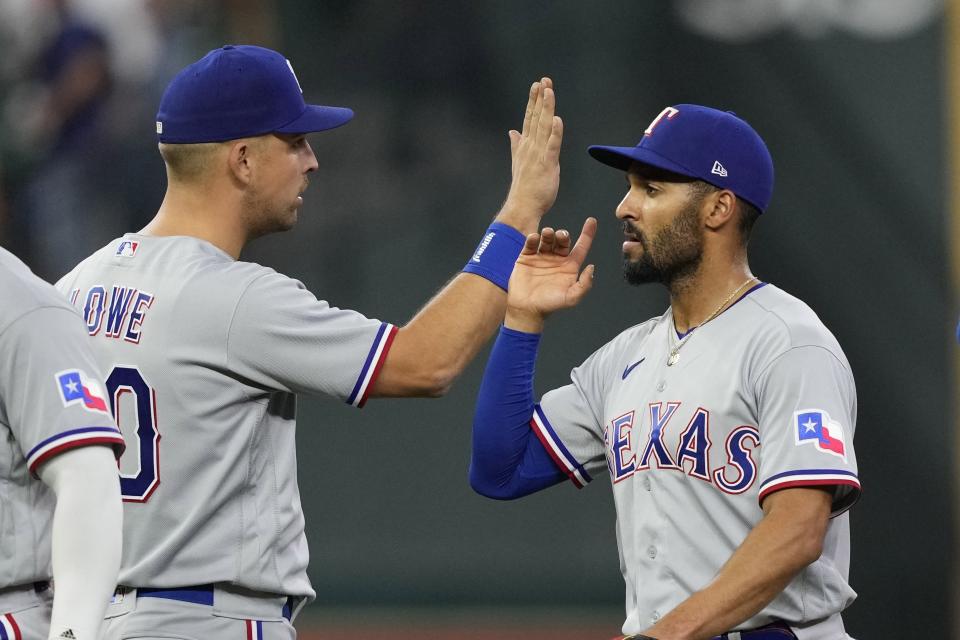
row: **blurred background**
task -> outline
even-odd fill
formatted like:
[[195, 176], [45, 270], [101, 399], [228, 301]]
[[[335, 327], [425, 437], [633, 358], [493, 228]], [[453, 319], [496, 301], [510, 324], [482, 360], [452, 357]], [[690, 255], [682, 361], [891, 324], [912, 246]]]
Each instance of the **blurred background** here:
[[[323, 300], [401, 324], [464, 263], [505, 195], [509, 180], [508, 128], [519, 127], [530, 82], [552, 75], [566, 129], [559, 200], [544, 222], [576, 229], [588, 214], [602, 222], [592, 258], [599, 272], [587, 302], [549, 322], [538, 366], [538, 394], [565, 382], [569, 369], [624, 328], [661, 312], [668, 301], [660, 287], [629, 288], [619, 276], [620, 231], [612, 213], [625, 189], [624, 176], [589, 159], [588, 143], [632, 145], [663, 106], [691, 101], [733, 110], [754, 125], [770, 146], [778, 174], [773, 204], [757, 225], [751, 251], [753, 272], [808, 302], [837, 336], [854, 368], [860, 397], [856, 444], [865, 494], [852, 513], [852, 585], [861, 595], [845, 615], [849, 633], [859, 639], [960, 637], [954, 628], [956, 546], [955, 433], [957, 276], [951, 245], [960, 243], [960, 225], [951, 222], [950, 101], [954, 93], [952, 7], [939, 0], [668, 0], [576, 2], [424, 0], [0, 0], [0, 242], [52, 281], [112, 238], [145, 225], [157, 208], [166, 185], [153, 131], [154, 113], [164, 86], [179, 69], [222, 43], [262, 44], [280, 50], [291, 60], [309, 101], [353, 107], [357, 115], [349, 126], [310, 139], [320, 161], [295, 231], [254, 242], [244, 257], [300, 279]], [[485, 358], [481, 356], [444, 400], [373, 401], [361, 412], [324, 398], [302, 398], [299, 428], [299, 471], [318, 599], [298, 622], [303, 638], [611, 638], [622, 624], [623, 604], [609, 482], [601, 478], [582, 491], [564, 485], [514, 503], [496, 503], [472, 494], [466, 479], [472, 406]]]

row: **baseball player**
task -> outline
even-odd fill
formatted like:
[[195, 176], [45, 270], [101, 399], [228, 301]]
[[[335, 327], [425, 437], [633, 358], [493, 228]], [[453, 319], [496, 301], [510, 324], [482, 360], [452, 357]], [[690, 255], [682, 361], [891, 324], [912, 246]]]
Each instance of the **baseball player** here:
[[847, 510], [861, 494], [853, 443], [857, 399], [850, 367], [837, 341], [806, 304], [753, 275], [747, 261], [747, 243], [753, 223], [767, 208], [773, 188], [773, 162], [759, 134], [733, 113], [683, 103], [662, 110], [635, 147], [590, 147], [593, 158], [626, 172], [630, 188], [615, 212], [624, 229], [624, 273], [629, 283], [661, 282], [669, 290], [671, 305], [662, 315], [628, 328], [572, 370], [571, 383], [549, 392], [535, 405], [532, 382], [534, 362], [545, 316], [577, 303], [591, 286], [592, 267], [580, 272], [596, 224], [590, 219], [575, 247], [550, 229], [528, 237], [511, 280], [505, 324], [492, 351], [478, 399], [474, 425], [471, 483], [477, 492], [498, 499], [516, 498], [569, 479], [579, 488], [601, 473], [610, 474], [617, 513], [617, 538], [626, 591], [625, 635], [639, 639], [832, 640], [846, 637], [840, 613], [856, 598], [848, 583], [849, 541]]
[[105, 371], [107, 399], [130, 448], [120, 464], [124, 514], [124, 549], [118, 589], [107, 613], [106, 638], [280, 639], [296, 637], [289, 620], [315, 593], [307, 577], [308, 552], [297, 483], [294, 431], [297, 393], [328, 394], [360, 408], [370, 396], [441, 396], [503, 319], [508, 279], [527, 233], [534, 231], [557, 195], [562, 122], [555, 116], [552, 83], [547, 77], [532, 86], [521, 131], [510, 131], [513, 179], [505, 204], [464, 269], [403, 328], [328, 305], [294, 280], [265, 267], [237, 260], [248, 239], [292, 227], [316, 159], [304, 134], [341, 126], [353, 117], [349, 109], [305, 104], [292, 64], [276, 51], [253, 46], [224, 46], [181, 71], [166, 88], [157, 117], [157, 132], [168, 178], [167, 193], [154, 219], [140, 232], [117, 238], [76, 267], [57, 284], [81, 310], [98, 361]]
[[[108, 597], [116, 580], [120, 557], [122, 513], [115, 456], [122, 452], [123, 439], [109, 414], [99, 372], [76, 313], [51, 286], [41, 280], [13, 255], [0, 248], [0, 396], [0, 568], [0, 640], [97, 640]], [[56, 580], [56, 597], [51, 587], [51, 578]]]

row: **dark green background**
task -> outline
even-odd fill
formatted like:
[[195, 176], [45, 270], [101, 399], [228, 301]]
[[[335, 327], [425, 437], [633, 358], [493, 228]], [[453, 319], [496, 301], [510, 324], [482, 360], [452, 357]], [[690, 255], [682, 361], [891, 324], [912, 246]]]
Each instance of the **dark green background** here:
[[[745, 45], [725, 45], [685, 32], [667, 3], [427, 3], [406, 9], [359, 9], [352, 3], [298, 8], [285, 46], [309, 95], [355, 108], [357, 119], [344, 129], [314, 138], [320, 165], [297, 231], [256, 244], [249, 255], [303, 278], [322, 298], [401, 323], [465, 261], [508, 186], [508, 128], [518, 126], [527, 84], [543, 73], [553, 76], [566, 129], [559, 200], [545, 221], [575, 229], [587, 214], [602, 222], [592, 258], [599, 268], [595, 288], [582, 307], [552, 319], [543, 340], [536, 384], [539, 393], [565, 382], [568, 369], [624, 328], [662, 311], [667, 299], [660, 288], [631, 289], [619, 277], [619, 229], [612, 212], [626, 188], [623, 176], [592, 161], [584, 150], [591, 143], [633, 144], [664, 105], [693, 101], [737, 111], [765, 137], [776, 163], [777, 183], [771, 210], [758, 222], [750, 256], [754, 272], [810, 303], [840, 340], [854, 369], [860, 402], [856, 444], [865, 494], [852, 513], [852, 584], [861, 596], [846, 614], [848, 629], [856, 638], [947, 637], [949, 568], [953, 550], [948, 372], [952, 319], [947, 271], [942, 27], [937, 23], [906, 39], [874, 42], [836, 32], [814, 40], [781, 31]], [[304, 400], [300, 425], [300, 473], [313, 555], [312, 574], [322, 601], [345, 603], [502, 603], [619, 605], [622, 601], [609, 483], [603, 478], [581, 491], [565, 485], [514, 503], [496, 503], [473, 495], [466, 482], [471, 411], [483, 357], [442, 401], [373, 401], [359, 413], [329, 401]]]
[[[595, 288], [581, 307], [551, 319], [542, 345], [537, 378], [538, 393], [564, 383], [569, 369], [620, 331], [663, 310], [667, 300], [660, 287], [629, 288], [619, 274], [620, 229], [612, 214], [625, 189], [624, 176], [589, 159], [587, 144], [633, 144], [663, 106], [689, 101], [733, 110], [753, 124], [769, 144], [778, 174], [773, 203], [756, 227], [750, 260], [754, 273], [807, 301], [836, 335], [853, 366], [860, 401], [856, 443], [864, 494], [851, 513], [853, 552], [851, 580], [860, 597], [844, 616], [851, 636], [866, 638], [948, 638], [954, 547], [949, 367], [955, 306], [947, 270], [944, 34], [939, 18], [919, 31], [892, 40], [867, 39], [836, 28], [808, 34], [781, 28], [743, 44], [725, 44], [691, 33], [679, 23], [673, 2], [447, 2], [299, 1], [280, 2], [278, 47], [291, 59], [309, 100], [352, 107], [358, 115], [349, 126], [310, 138], [319, 160], [296, 231], [258, 241], [244, 255], [304, 281], [322, 299], [400, 324], [465, 263], [506, 192], [509, 179], [508, 129], [519, 126], [529, 83], [545, 73], [553, 76], [566, 128], [559, 199], [544, 223], [577, 229], [586, 215], [598, 216], [601, 226], [591, 259], [598, 265]], [[622, 607], [610, 485], [604, 477], [580, 492], [565, 485], [514, 503], [496, 503], [474, 495], [467, 483], [472, 407], [485, 356], [481, 356], [442, 400], [376, 400], [360, 412], [328, 399], [302, 398], [299, 428], [299, 474], [312, 552], [311, 574], [322, 604], [341, 606], [547, 605], [553, 607]], [[149, 116], [140, 154], [129, 157], [155, 191], [139, 191], [135, 215], [148, 220], [159, 201], [162, 167], [153, 150]], [[187, 59], [201, 55], [216, 38], [183, 52]], [[104, 228], [106, 239], [128, 229]]]

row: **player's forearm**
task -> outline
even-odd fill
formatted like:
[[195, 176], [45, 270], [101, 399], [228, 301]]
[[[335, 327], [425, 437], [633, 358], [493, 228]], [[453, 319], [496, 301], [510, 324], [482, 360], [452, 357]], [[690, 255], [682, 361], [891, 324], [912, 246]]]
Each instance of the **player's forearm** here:
[[472, 274], [460, 273], [446, 286], [406, 325], [400, 328], [388, 354], [383, 368], [370, 394], [376, 396], [439, 396], [444, 394], [498, 327], [503, 318], [506, 294], [502, 289], [484, 278]]
[[686, 600], [644, 633], [660, 640], [693, 640], [708, 639], [730, 630], [756, 614], [780, 594], [797, 574], [820, 556], [830, 510], [830, 495], [821, 490], [800, 488], [781, 491], [767, 498], [767, 502], [774, 500], [774, 505], [765, 504], [766, 515], [751, 532], [709, 585]]
[[534, 311], [523, 310], [508, 306], [506, 312], [504, 322], [504, 326], [510, 329], [527, 333], [535, 334], [539, 334], [543, 332], [545, 318], [540, 314]]
[[470, 484], [477, 493], [495, 499], [515, 499], [563, 481], [565, 476], [557, 467], [529, 426], [534, 409], [533, 378], [539, 335], [516, 332], [503, 328], [491, 352], [478, 395], [473, 424], [473, 445], [470, 470]]
[[120, 563], [122, 528], [122, 505], [114, 455], [107, 447], [91, 446], [63, 453], [47, 463], [41, 471], [42, 479], [54, 489], [57, 499], [52, 529], [52, 552], [55, 593], [49, 638], [58, 638], [69, 629], [78, 640], [94, 640], [99, 637], [99, 630], [106, 607], [115, 588]]

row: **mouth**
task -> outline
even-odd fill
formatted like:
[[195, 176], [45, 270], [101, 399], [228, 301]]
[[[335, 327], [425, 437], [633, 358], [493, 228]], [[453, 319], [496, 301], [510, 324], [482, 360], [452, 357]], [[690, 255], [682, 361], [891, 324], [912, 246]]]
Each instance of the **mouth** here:
[[622, 250], [624, 254], [631, 254], [644, 249], [646, 247], [641, 233], [633, 231], [626, 225], [624, 225], [623, 233], [624, 239]]

